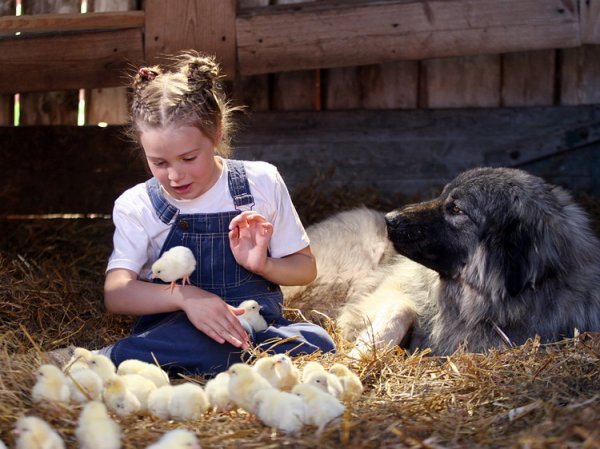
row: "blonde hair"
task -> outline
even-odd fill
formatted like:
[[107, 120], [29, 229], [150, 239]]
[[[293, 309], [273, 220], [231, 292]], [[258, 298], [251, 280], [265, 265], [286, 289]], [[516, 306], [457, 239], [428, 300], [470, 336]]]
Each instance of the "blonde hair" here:
[[132, 78], [132, 96], [129, 135], [137, 141], [141, 132], [146, 129], [165, 128], [171, 126], [193, 126], [197, 128], [215, 144], [216, 152], [223, 157], [229, 156], [231, 134], [233, 130], [232, 113], [243, 108], [231, 106], [221, 84], [222, 75], [218, 64], [213, 57], [190, 50], [184, 52], [173, 58], [173, 62], [168, 66], [141, 67]]

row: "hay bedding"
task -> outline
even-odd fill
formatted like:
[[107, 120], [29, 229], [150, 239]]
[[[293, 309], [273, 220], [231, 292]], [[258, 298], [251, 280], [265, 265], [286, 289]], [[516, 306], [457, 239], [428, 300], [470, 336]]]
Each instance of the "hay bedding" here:
[[[117, 418], [124, 430], [124, 448], [143, 448], [167, 430], [183, 426], [196, 432], [204, 448], [337, 447], [368, 448], [414, 447], [433, 448], [451, 447], [600, 448], [600, 336], [585, 334], [550, 346], [534, 340], [520, 347], [483, 354], [470, 354], [459, 351], [451, 357], [429, 357], [426, 352], [408, 355], [398, 348], [380, 353], [352, 366], [367, 387], [363, 397], [347, 410], [342, 420], [327, 427], [319, 439], [309, 426], [296, 438], [275, 432], [245, 413], [208, 414], [201, 420], [182, 424], [145, 417]], [[95, 349], [127, 334], [132, 318], [107, 315], [102, 308], [103, 271], [111, 248], [112, 224], [107, 220], [79, 220], [0, 220], [0, 230], [3, 240], [0, 257], [0, 438], [12, 448], [14, 441], [10, 432], [17, 418], [27, 413], [45, 418], [64, 438], [69, 449], [77, 447], [74, 431], [81, 406], [62, 407], [33, 404], [30, 398], [34, 369], [45, 361], [42, 352], [72, 344]], [[334, 211], [345, 208], [357, 200], [340, 192], [329, 203], [316, 195], [304, 195], [308, 203], [297, 202], [301, 216], [306, 205], [312, 209], [311, 222], [329, 213], [314, 209], [317, 204]], [[331, 327], [341, 349], [337, 354], [324, 356], [319, 359], [326, 367], [337, 361], [348, 362], [344, 357], [346, 345]], [[367, 191], [368, 206], [390, 209]], [[588, 201], [591, 211], [598, 210], [597, 203]], [[308, 357], [295, 360], [300, 367]]]

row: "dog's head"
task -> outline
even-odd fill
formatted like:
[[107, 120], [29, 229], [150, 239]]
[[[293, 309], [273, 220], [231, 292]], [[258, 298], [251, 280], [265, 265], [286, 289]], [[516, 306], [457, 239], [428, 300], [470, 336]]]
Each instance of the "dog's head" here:
[[479, 168], [462, 173], [445, 187], [439, 197], [431, 201], [408, 206], [386, 214], [388, 235], [398, 252], [436, 271], [446, 278], [461, 278], [477, 288], [500, 284], [509, 295], [516, 296], [528, 286], [533, 286], [546, 276], [556, 275], [566, 267], [565, 257], [569, 258], [570, 223], [576, 223], [578, 229], [588, 227], [585, 215], [572, 201], [566, 192], [520, 170], [501, 168]]

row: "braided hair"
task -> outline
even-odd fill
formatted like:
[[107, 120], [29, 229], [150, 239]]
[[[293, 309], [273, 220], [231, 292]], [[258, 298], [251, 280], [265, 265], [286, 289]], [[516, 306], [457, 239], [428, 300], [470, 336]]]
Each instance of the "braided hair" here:
[[[132, 94], [129, 135], [137, 140], [141, 131], [148, 129], [163, 128], [171, 126], [194, 126], [201, 130], [216, 146], [217, 153], [224, 157], [229, 155], [230, 134], [232, 130], [231, 115], [241, 107], [231, 107], [221, 83], [222, 76], [218, 64], [213, 57], [191, 50], [183, 52], [174, 58], [172, 64], [164, 68], [160, 66], [141, 67], [132, 78]], [[217, 142], [219, 131], [222, 137], [221, 141]]]

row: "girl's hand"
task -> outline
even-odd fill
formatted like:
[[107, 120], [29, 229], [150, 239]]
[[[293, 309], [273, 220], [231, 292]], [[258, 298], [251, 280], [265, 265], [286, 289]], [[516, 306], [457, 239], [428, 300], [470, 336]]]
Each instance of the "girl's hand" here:
[[207, 294], [200, 297], [194, 297], [186, 298], [183, 302], [182, 309], [195, 327], [219, 343], [228, 342], [234, 346], [246, 350], [249, 346], [248, 335], [235, 315], [240, 315], [244, 313], [243, 309], [235, 308], [227, 304], [218, 296], [208, 292], [204, 292]]
[[245, 211], [231, 220], [229, 227], [230, 231], [229, 233], [230, 247], [237, 262], [248, 270], [258, 274], [263, 274], [267, 263], [267, 253], [268, 247], [273, 231], [273, 225], [257, 212], [249, 211]]

